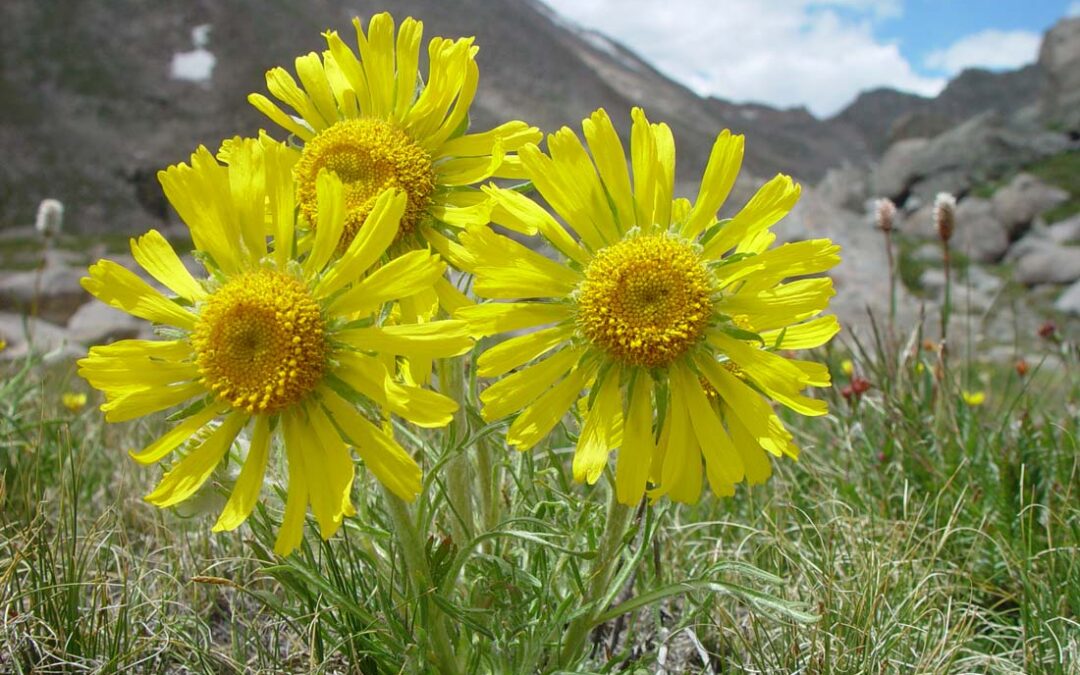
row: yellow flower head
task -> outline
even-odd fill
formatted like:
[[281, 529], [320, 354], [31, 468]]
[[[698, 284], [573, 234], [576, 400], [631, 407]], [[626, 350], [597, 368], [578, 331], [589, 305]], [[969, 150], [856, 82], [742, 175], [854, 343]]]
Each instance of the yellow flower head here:
[[354, 19], [359, 55], [333, 31], [324, 34], [329, 48], [320, 55], [312, 52], [294, 61], [300, 84], [283, 68], [271, 68], [266, 77], [269, 93], [296, 112], [289, 115], [261, 93], [248, 96], [253, 105], [302, 142], [295, 168], [297, 202], [304, 220], [314, 228], [318, 222], [317, 181], [323, 169], [336, 173], [345, 185], [345, 244], [357, 233], [382, 190], [395, 186], [406, 194], [406, 205], [399, 230], [400, 237], [418, 231], [434, 220], [457, 226], [486, 220], [482, 197], [475, 191], [462, 188], [492, 177], [521, 177], [520, 162], [513, 152], [526, 143], [540, 141], [539, 130], [515, 120], [483, 133], [466, 134], [469, 110], [477, 89], [479, 75], [473, 38], [451, 39], [435, 37], [428, 44], [428, 76], [421, 79], [418, 68], [424, 24], [409, 17], [396, 32], [393, 18], [386, 12], [371, 17], [366, 33], [359, 19]]
[[85, 406], [87, 401], [87, 396], [85, 393], [69, 392], [65, 392], [61, 397], [62, 404], [69, 410], [73, 412], [77, 412]]
[[974, 407], [980, 406], [985, 403], [986, 397], [986, 393], [983, 391], [973, 391], [963, 390], [961, 392], [963, 401], [969, 406]]
[[396, 188], [380, 193], [366, 217], [362, 231], [342, 250], [346, 203], [346, 188], [334, 174], [322, 173], [317, 182], [318, 226], [313, 237], [299, 243], [295, 236], [295, 193], [291, 176], [296, 155], [267, 137], [232, 142], [228, 167], [220, 165], [204, 147], [192, 154], [191, 165], [180, 164], [158, 174], [166, 194], [188, 227], [207, 278], [195, 279], [163, 236], [154, 230], [131, 242], [133, 256], [149, 275], [175, 295], [166, 295], [123, 266], [103, 259], [91, 267], [82, 287], [105, 303], [159, 325], [162, 340], [127, 340], [92, 348], [78, 372], [105, 395], [105, 419], [114, 423], [177, 407], [177, 424], [132, 457], [143, 464], [155, 463], [178, 449], [182, 454], [146, 500], [163, 508], [187, 500], [204, 484], [246, 428], [243, 467], [214, 531], [235, 529], [247, 518], [257, 501], [275, 443], [281, 441], [287, 462], [288, 498], [275, 550], [284, 556], [299, 544], [309, 503], [323, 537], [331, 536], [352, 512], [353, 449], [381, 482], [402, 498], [413, 499], [420, 489], [420, 467], [381, 426], [368, 420], [357, 405], [379, 419], [392, 412], [424, 427], [448, 424], [457, 404], [438, 394], [394, 381], [384, 361], [399, 356], [422, 359], [458, 355], [472, 346], [462, 321], [381, 327], [379, 320], [386, 304], [417, 293], [442, 276], [446, 265], [426, 250], [413, 251], [388, 262], [382, 262], [407, 208], [407, 194]]
[[477, 336], [538, 327], [487, 350], [477, 361], [480, 376], [507, 376], [483, 391], [484, 415], [489, 420], [519, 412], [508, 431], [508, 442], [524, 451], [541, 441], [579, 399], [584, 418], [573, 464], [575, 479], [596, 482], [612, 450], [619, 448], [615, 474], [617, 497], [625, 504], [637, 503], [651, 482], [650, 494], [690, 502], [698, 499], [705, 476], [716, 494], [730, 495], [738, 482], [761, 483], [772, 473], [767, 454], [798, 456], [791, 436], [767, 402], [768, 398], [804, 415], [823, 415], [827, 405], [800, 393], [805, 387], [829, 385], [829, 370], [822, 364], [785, 358], [784, 352], [823, 345], [840, 329], [834, 316], [819, 316], [833, 294], [831, 279], [814, 276], [838, 264], [838, 247], [828, 240], [811, 240], [769, 248], [776, 237], [768, 230], [795, 205], [800, 188], [782, 174], [770, 181], [731, 219], [717, 221], [716, 214], [733, 186], [743, 156], [743, 138], [724, 131], [716, 141], [695, 203], [673, 198], [675, 155], [671, 131], [665, 124], [651, 124], [640, 109], [633, 110], [630, 173], [622, 144], [607, 114], [600, 109], [582, 124], [587, 146], [567, 127], [548, 137], [548, 155], [529, 144], [518, 153], [528, 176], [565, 225], [531, 200], [514, 191], [487, 186], [493, 223], [519, 231], [539, 232], [564, 259], [557, 262], [485, 227], [473, 227], [461, 235], [461, 245], [446, 252], [475, 275], [474, 291], [481, 297], [500, 300], [458, 310]]
[[844, 375], [850, 377], [854, 372], [854, 362], [850, 359], [844, 359], [841, 363], [841, 369]]

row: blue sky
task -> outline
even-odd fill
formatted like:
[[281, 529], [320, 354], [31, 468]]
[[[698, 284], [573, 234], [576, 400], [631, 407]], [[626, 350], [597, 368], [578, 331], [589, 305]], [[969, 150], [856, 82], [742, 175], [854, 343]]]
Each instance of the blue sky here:
[[625, 44], [664, 73], [701, 93], [739, 102], [754, 101], [781, 107], [805, 106], [822, 118], [836, 113], [862, 90], [887, 86], [928, 96], [936, 95], [948, 80], [966, 67], [1014, 69], [1035, 60], [1042, 33], [1064, 15], [1080, 16], [1079, 0], [543, 0], [557, 12], [579, 26], [596, 30]]
[[1080, 9], [1080, 3], [1066, 0], [986, 0], [976, 1], [954, 0], [907, 0], [902, 7], [902, 13], [898, 16], [882, 19], [876, 27], [875, 34], [884, 40], [893, 40], [898, 43], [902, 55], [922, 73], [928, 75], [950, 74], [944, 69], [926, 65], [927, 56], [936, 51], [946, 50], [965, 37], [991, 30], [1027, 33], [1040, 36], [1075, 5], [1074, 10]]

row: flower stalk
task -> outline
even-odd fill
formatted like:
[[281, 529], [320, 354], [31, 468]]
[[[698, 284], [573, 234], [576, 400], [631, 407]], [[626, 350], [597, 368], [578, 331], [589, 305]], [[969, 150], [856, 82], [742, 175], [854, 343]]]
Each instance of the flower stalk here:
[[413, 523], [412, 516], [406, 503], [399, 497], [383, 486], [382, 491], [387, 513], [390, 517], [406, 568], [417, 603], [424, 610], [419, 613], [426, 632], [430, 639], [431, 657], [437, 665], [441, 673], [455, 675], [461, 672], [455, 656], [455, 651], [445, 621], [445, 615], [431, 596], [436, 592], [421, 537]]
[[568, 668], [580, 658], [582, 650], [596, 620], [605, 608], [599, 600], [607, 596], [606, 592], [616, 570], [616, 563], [621, 557], [626, 531], [633, 510], [618, 501], [614, 487], [610, 492], [605, 528], [597, 547], [597, 554], [589, 575], [589, 583], [582, 604], [588, 609], [570, 623], [565, 634], [559, 656], [559, 665], [563, 668]]

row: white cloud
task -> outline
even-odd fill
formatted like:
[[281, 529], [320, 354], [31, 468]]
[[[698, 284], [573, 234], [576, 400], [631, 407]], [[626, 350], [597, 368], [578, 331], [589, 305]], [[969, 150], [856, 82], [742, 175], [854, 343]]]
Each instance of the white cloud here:
[[1078, 0], [1071, 3], [1066, 10], [1066, 17], [1080, 17], [1080, 0]]
[[586, 27], [596, 29], [626, 44], [661, 71], [701, 93], [735, 101], [754, 101], [782, 107], [805, 105], [819, 117], [834, 114], [863, 90], [884, 85], [924, 95], [936, 95], [945, 84], [944, 78], [919, 76], [894, 44], [880, 42], [873, 36], [873, 21], [897, 15], [902, 12], [901, 0], [776, 0], [766, 3], [755, 0], [669, 0], [663, 4], [650, 0], [544, 0], [559, 12]]
[[991, 29], [963, 37], [947, 48], [933, 51], [926, 56], [925, 65], [929, 68], [941, 71], [951, 75], [970, 67], [995, 68], [1015, 68], [1033, 62], [1037, 55], [1041, 40], [1040, 34], [1024, 30], [1004, 31]]

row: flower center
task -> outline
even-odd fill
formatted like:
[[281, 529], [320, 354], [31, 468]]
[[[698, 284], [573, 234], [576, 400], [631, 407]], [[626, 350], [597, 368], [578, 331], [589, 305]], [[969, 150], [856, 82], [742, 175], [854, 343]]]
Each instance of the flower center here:
[[220, 398], [251, 413], [273, 413], [297, 403], [319, 383], [324, 371], [328, 352], [324, 321], [317, 303], [300, 280], [279, 271], [264, 269], [242, 274], [229, 280], [206, 301], [191, 337], [204, 384]]
[[711, 315], [711, 291], [710, 274], [695, 251], [683, 241], [662, 234], [630, 238], [599, 251], [587, 267], [584, 280], [578, 287], [578, 327], [589, 341], [626, 365], [649, 367], [666, 366], [683, 354], [703, 336]]
[[306, 143], [301, 156], [294, 169], [298, 204], [311, 227], [317, 226], [317, 205], [316, 180], [321, 170], [327, 169], [336, 173], [345, 185], [346, 215], [342, 245], [347, 246], [370, 212], [377, 197], [386, 189], [394, 187], [401, 189], [407, 194], [407, 206], [400, 225], [399, 236], [411, 231], [417, 224], [428, 206], [435, 187], [435, 172], [429, 154], [404, 132], [389, 122], [377, 119], [365, 118], [341, 121], [322, 131]]

